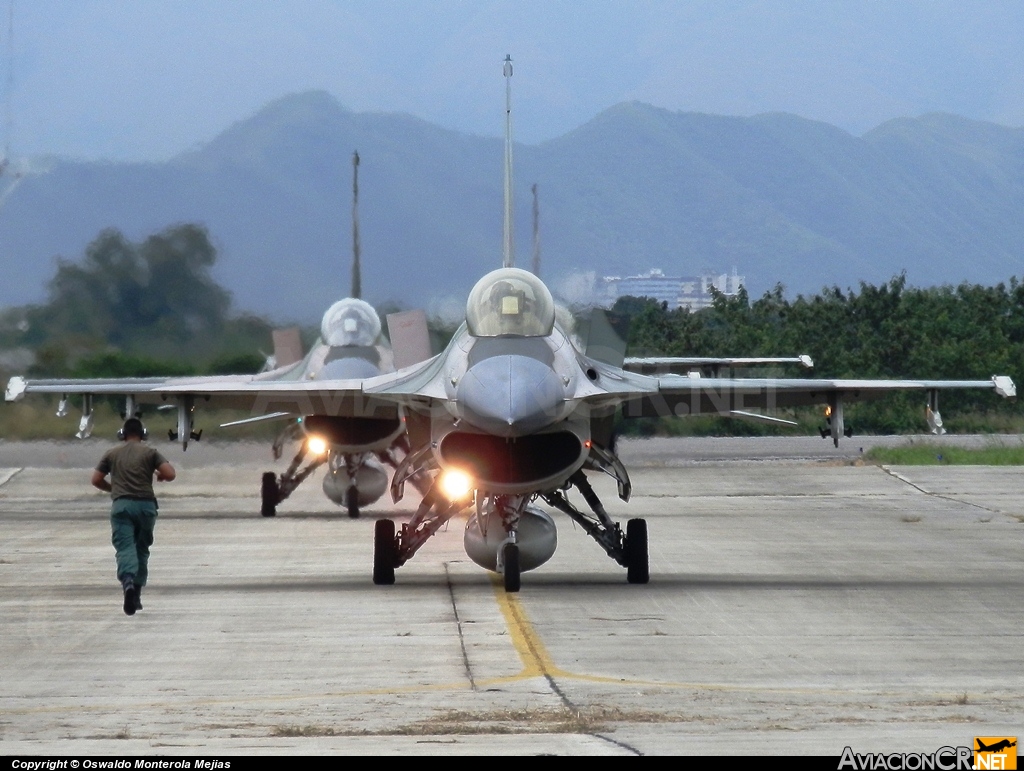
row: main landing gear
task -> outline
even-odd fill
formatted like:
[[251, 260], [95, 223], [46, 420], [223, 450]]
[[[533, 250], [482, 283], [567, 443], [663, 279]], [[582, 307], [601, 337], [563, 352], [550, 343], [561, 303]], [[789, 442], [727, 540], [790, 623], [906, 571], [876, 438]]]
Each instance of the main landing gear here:
[[431, 536], [453, 516], [465, 507], [466, 502], [448, 503], [439, 491], [435, 480], [425, 494], [411, 521], [402, 525], [400, 532], [396, 533], [395, 523], [389, 519], [380, 519], [375, 523], [373, 580], [376, 585], [389, 585], [395, 582], [395, 569], [406, 563]]
[[[372, 500], [381, 493], [367, 492], [374, 487], [374, 477], [364, 476], [377, 461], [397, 469], [402, 464], [397, 450], [408, 449], [404, 435], [390, 447], [382, 451], [359, 453], [340, 453], [332, 450], [321, 456], [313, 458], [305, 468], [300, 469], [307, 454], [307, 446], [300, 427], [291, 426], [281, 433], [273, 446], [275, 459], [280, 458], [285, 442], [296, 439], [302, 441], [298, 452], [286, 471], [278, 477], [274, 472], [264, 472], [261, 482], [261, 514], [265, 517], [275, 517], [277, 505], [286, 500], [310, 474], [326, 462], [329, 467], [329, 476], [340, 473], [341, 478], [349, 480], [347, 487], [342, 484], [328, 493], [325, 479], [325, 491], [334, 502], [344, 506], [350, 518], [358, 518], [360, 514], [360, 489]], [[427, 472], [417, 472], [407, 478], [424, 496], [430, 488], [432, 480]], [[380, 476], [382, 489], [386, 487], [386, 474], [383, 468], [375, 466]], [[356, 479], [362, 480], [357, 487]]]
[[298, 471], [307, 453], [306, 443], [302, 442], [298, 452], [286, 471], [278, 479], [273, 472], [263, 473], [261, 487], [261, 515], [265, 517], [272, 517], [276, 515], [276, 506], [283, 501], [311, 474], [326, 461], [327, 455], [312, 460], [302, 471]]
[[[496, 563], [492, 566], [470, 552], [474, 561], [501, 574], [506, 592], [519, 592], [521, 585], [523, 551], [518, 536], [521, 517], [528, 515], [527, 504], [538, 497], [567, 515], [600, 545], [610, 557], [626, 569], [628, 583], [647, 584], [650, 578], [647, 522], [642, 519], [628, 520], [625, 532], [610, 518], [581, 468], [568, 479], [563, 489], [537, 495], [496, 495], [476, 491], [475, 502], [477, 523], [485, 519], [502, 528], [504, 540], [496, 545]], [[471, 504], [467, 500], [450, 504], [440, 493], [435, 483], [426, 494], [412, 519], [397, 531], [393, 520], [378, 520], [375, 529], [373, 579], [376, 585], [394, 584], [395, 569], [403, 565], [453, 516]], [[608, 473], [619, 481], [620, 498], [627, 499], [631, 488], [628, 478], [618, 459], [602, 450], [587, 468]], [[567, 499], [566, 490], [576, 486], [593, 513], [583, 513]], [[391, 487], [397, 491], [417, 459], [410, 456], [408, 467], [401, 469]]]
[[[645, 584], [649, 582], [649, 558], [647, 524], [643, 519], [629, 519], [625, 535], [618, 524], [612, 521], [589, 482], [584, 472], [580, 470], [570, 477], [568, 486], [574, 486], [580, 491], [592, 511], [592, 515], [585, 514], [570, 503], [563, 490], [557, 490], [540, 496], [549, 504], [566, 514], [600, 545], [611, 558], [627, 569], [627, 581], [632, 584]], [[628, 479], [625, 483], [628, 496]]]

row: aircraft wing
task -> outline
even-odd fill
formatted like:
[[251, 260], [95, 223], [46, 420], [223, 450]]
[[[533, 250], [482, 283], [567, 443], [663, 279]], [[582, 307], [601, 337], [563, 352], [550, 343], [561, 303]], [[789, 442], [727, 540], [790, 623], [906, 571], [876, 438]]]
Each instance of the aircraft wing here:
[[382, 401], [371, 398], [363, 393], [363, 380], [269, 380], [254, 376], [233, 376], [119, 379], [63, 379], [31, 380], [15, 377], [10, 380], [5, 395], [6, 401], [17, 401], [27, 394], [37, 393], [56, 394], [66, 397], [71, 395], [131, 397], [136, 404], [174, 404], [187, 397], [195, 405], [245, 410], [254, 415], [281, 413], [384, 417], [387, 412], [394, 414], [397, 408], [394, 400]]
[[934, 392], [953, 389], [978, 389], [991, 390], [1004, 398], [1016, 397], [1015, 385], [1010, 377], [994, 376], [988, 380], [871, 380], [865, 379], [693, 378], [682, 376], [657, 377], [657, 390], [624, 398], [623, 412], [628, 417], [636, 417], [709, 414], [726, 414], [751, 408], [769, 409], [834, 403], [837, 399], [847, 402], [876, 399], [893, 392], [910, 391]]
[[627, 394], [623, 390], [614, 395], [594, 396], [587, 399], [596, 405], [608, 405], [610, 397], [621, 404], [624, 417], [654, 417], [700, 415], [718, 415], [758, 419], [762, 417], [746, 410], [804, 406], [819, 404], [828, 405], [829, 427], [822, 436], [831, 436], [837, 446], [841, 436], [850, 434], [844, 424], [843, 403], [876, 399], [890, 393], [901, 391], [921, 391], [928, 395], [927, 418], [933, 433], [944, 433], [938, 409], [937, 393], [942, 390], [961, 389], [977, 389], [990, 390], [1005, 398], [1015, 398], [1016, 389], [1012, 379], [1006, 376], [994, 376], [988, 380], [895, 380], [744, 378], [737, 379], [667, 376], [659, 378], [648, 378], [642, 393]]

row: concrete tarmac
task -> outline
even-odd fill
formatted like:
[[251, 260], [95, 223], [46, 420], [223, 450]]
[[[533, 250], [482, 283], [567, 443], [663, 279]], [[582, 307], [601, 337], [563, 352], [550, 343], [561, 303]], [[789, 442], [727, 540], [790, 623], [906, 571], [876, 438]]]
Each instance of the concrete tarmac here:
[[371, 580], [373, 519], [408, 517], [418, 501], [413, 493], [396, 506], [383, 499], [354, 521], [322, 496], [319, 472], [269, 519], [258, 517], [259, 473], [276, 467], [258, 457], [268, 449], [237, 444], [164, 451], [179, 470], [178, 482], [157, 487], [161, 503], [144, 611], [124, 616], [110, 541], [107, 497], [88, 486], [89, 468], [108, 443], [0, 445], [0, 754], [161, 754], [165, 755], [377, 753], [468, 754], [810, 754], [931, 752], [945, 745], [971, 745], [974, 737], [1024, 734], [1021, 608], [1024, 604], [1024, 469], [985, 467], [884, 468], [860, 465], [855, 447], [835, 454], [830, 446], [735, 439], [623, 443], [635, 490], [630, 503], [619, 502], [610, 479], [594, 485], [614, 518], [646, 517], [650, 528], [651, 584], [635, 587], [593, 541], [559, 514], [559, 549], [548, 564], [523, 576], [521, 593], [510, 596], [463, 552], [461, 523], [453, 521], [398, 572], [395, 586], [375, 587]]

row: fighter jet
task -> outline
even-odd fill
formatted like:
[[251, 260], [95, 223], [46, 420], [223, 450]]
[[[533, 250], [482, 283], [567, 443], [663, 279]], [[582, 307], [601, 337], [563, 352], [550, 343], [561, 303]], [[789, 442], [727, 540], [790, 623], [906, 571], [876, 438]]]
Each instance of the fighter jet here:
[[[378, 500], [387, 489], [388, 477], [385, 465], [396, 467], [402, 456], [409, 448], [400, 416], [378, 419], [356, 417], [328, 428], [321, 426], [316, 415], [296, 416], [286, 412], [227, 423], [223, 427], [267, 419], [288, 418], [290, 423], [278, 436], [273, 445], [275, 460], [280, 458], [287, 443], [299, 440], [299, 450], [283, 474], [264, 473], [261, 486], [261, 515], [275, 516], [277, 506], [320, 466], [326, 463], [329, 469], [322, 483], [324, 494], [335, 503], [346, 507], [351, 518], [358, 518], [360, 508]], [[375, 310], [361, 298], [361, 251], [358, 210], [360, 157], [357, 151], [353, 153], [352, 259], [350, 296], [333, 304], [322, 317], [320, 341], [303, 360], [294, 352], [302, 347], [296, 332], [290, 339], [286, 330], [275, 334], [274, 363], [279, 366], [264, 375], [263, 380], [294, 381], [313, 381], [368, 378], [394, 370], [393, 350], [382, 341], [380, 320]], [[417, 350], [406, 354], [407, 364], [429, 357], [429, 344], [424, 317], [422, 321], [422, 338], [416, 341]], [[426, 490], [426, 480], [418, 476], [413, 482]], [[308, 454], [313, 460], [301, 468]], [[400, 323], [392, 334], [404, 331]]]
[[[467, 514], [464, 543], [468, 556], [481, 567], [502, 574], [505, 591], [519, 592], [522, 572], [539, 567], [552, 556], [558, 543], [554, 512], [566, 515], [624, 569], [630, 584], [649, 582], [648, 529], [644, 518], [629, 519], [624, 529], [607, 514], [588, 477], [601, 472], [616, 480], [619, 498], [628, 502], [633, 486], [611, 442], [614, 416], [759, 415], [748, 411], [819, 404], [830, 409], [828, 433], [836, 444], [850, 433], [844, 422], [843, 405], [901, 390], [918, 390], [927, 394], [929, 409], [938, 417], [937, 392], [946, 389], [989, 389], [1006, 398], [1017, 395], [1012, 380], [1004, 375], [981, 381], [748, 378], [702, 377], [698, 373], [650, 375], [623, 366], [622, 353], [594, 337], [594, 323], [586, 341], [578, 339], [557, 309], [550, 291], [537, 276], [515, 267], [511, 238], [511, 107], [507, 101], [506, 128], [505, 242], [503, 266], [481, 277], [468, 296], [464, 323], [441, 354], [390, 373], [366, 378], [350, 371], [313, 379], [180, 378], [158, 381], [35, 381], [12, 378], [5, 397], [12, 401], [31, 393], [81, 394], [87, 411], [95, 394], [124, 394], [127, 407], [139, 402], [177, 403], [180, 435], [188, 437], [196, 404], [238, 407], [258, 416], [279, 413], [304, 416], [303, 431], [338, 443], [353, 424], [392, 427], [404, 422], [410, 451], [398, 465], [391, 484], [392, 499], [399, 501], [409, 480], [429, 479], [429, 486], [413, 517], [398, 530], [390, 518], [375, 522], [373, 580], [378, 585], [393, 584], [397, 572], [455, 515]], [[505, 59], [506, 78], [511, 77], [511, 59]]]
[[[282, 411], [224, 424], [228, 427], [256, 421], [284, 419], [290, 421], [273, 443], [274, 457], [280, 458], [286, 445], [298, 440], [298, 451], [283, 474], [264, 473], [261, 486], [261, 515], [268, 517], [275, 516], [277, 506], [320, 466], [328, 465], [322, 484], [325, 495], [336, 504], [347, 507], [349, 517], [358, 518], [361, 508], [378, 500], [388, 488], [388, 466], [396, 468], [409, 448], [401, 415], [373, 418], [355, 416], [325, 426], [317, 414], [297, 414]], [[383, 338], [380, 320], [374, 308], [356, 296], [358, 287], [353, 286], [353, 296], [335, 302], [322, 317], [320, 340], [303, 360], [290, 362], [285, 352], [294, 345], [275, 345], [275, 360], [285, 364], [258, 376], [253, 382], [279, 383], [298, 382], [312, 383], [345, 379], [361, 380], [394, 371], [394, 353]], [[418, 475], [412, 482], [426, 492], [426, 480]], [[170, 433], [173, 440], [182, 431]]]
[[[335, 503], [346, 507], [350, 517], [357, 518], [361, 507], [373, 503], [383, 495], [389, 483], [385, 464], [395, 468], [409, 447], [400, 416], [377, 419], [356, 417], [328, 428], [320, 425], [317, 415], [297, 416], [284, 412], [222, 424], [222, 428], [261, 420], [285, 418], [290, 422], [273, 443], [273, 456], [279, 460], [287, 443], [299, 441], [299, 450], [284, 473], [265, 472], [261, 484], [261, 515], [275, 516], [277, 507], [315, 470], [325, 463], [329, 467], [322, 484], [325, 495]], [[269, 381], [363, 379], [394, 371], [394, 350], [383, 341], [380, 319], [372, 306], [362, 300], [361, 251], [359, 220], [359, 155], [357, 150], [352, 155], [353, 178], [352, 195], [352, 259], [350, 296], [333, 304], [322, 317], [320, 342], [303, 359], [297, 330], [275, 331], [274, 365], [262, 378]], [[429, 341], [423, 312], [392, 314], [391, 334], [402, 346], [403, 363], [411, 364], [429, 357]], [[412, 482], [426, 492], [428, 481], [418, 475]], [[302, 465], [307, 456], [313, 457], [303, 469]]]

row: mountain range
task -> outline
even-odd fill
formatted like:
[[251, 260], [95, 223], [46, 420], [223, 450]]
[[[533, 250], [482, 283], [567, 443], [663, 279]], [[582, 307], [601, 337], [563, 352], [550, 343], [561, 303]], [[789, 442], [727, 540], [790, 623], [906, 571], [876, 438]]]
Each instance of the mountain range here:
[[[539, 190], [542, 275], [556, 289], [575, 273], [627, 276], [658, 267], [670, 276], [739, 270], [754, 297], [780, 282], [790, 296], [887, 280], [905, 270], [910, 284], [996, 283], [1024, 273], [1024, 269], [1024, 130], [939, 113], [889, 121], [858, 137], [833, 126], [784, 113], [736, 117], [670, 111], [635, 102], [616, 105], [564, 136], [536, 145], [515, 145], [516, 235], [519, 265], [530, 265], [532, 184]], [[0, 307], [40, 301], [59, 257], [76, 260], [102, 228], [115, 227], [137, 240], [177, 222], [202, 222], [220, 251], [214, 276], [233, 293], [235, 307], [281, 320], [314, 321], [333, 300], [347, 294], [351, 254], [352, 152], [358, 148], [364, 296], [372, 301], [433, 308], [460, 304], [477, 277], [501, 264], [502, 140], [458, 133], [403, 114], [351, 112], [324, 91], [282, 97], [201, 147], [160, 164], [79, 162], [55, 159], [16, 180], [0, 198]]]

